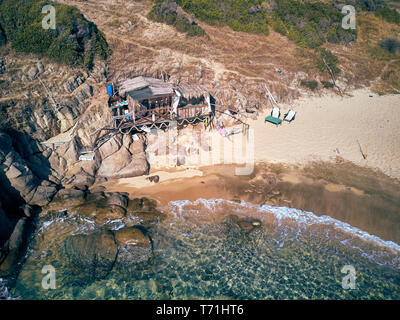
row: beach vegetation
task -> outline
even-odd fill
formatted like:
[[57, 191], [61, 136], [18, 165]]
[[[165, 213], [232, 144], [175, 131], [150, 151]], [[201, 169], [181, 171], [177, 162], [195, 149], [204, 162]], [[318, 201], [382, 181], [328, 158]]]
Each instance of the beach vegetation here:
[[[83, 65], [89, 68], [93, 67], [93, 62], [95, 55], [105, 60], [110, 53], [104, 34], [99, 30], [95, 24], [85, 19], [78, 9], [72, 6], [52, 3], [44, 0], [27, 0], [25, 1], [5, 0], [0, 3], [0, 24], [4, 32], [7, 41], [16, 52], [25, 53], [31, 53], [50, 58], [51, 60], [69, 65]], [[43, 29], [41, 20], [45, 17], [42, 13], [42, 7], [49, 4], [53, 5], [56, 10], [56, 29]]]
[[356, 40], [356, 30], [345, 30], [341, 27], [342, 15], [339, 9], [328, 3], [307, 1], [277, 0], [273, 1], [257, 0], [179, 0], [173, 1], [153, 0], [155, 4], [149, 16], [154, 20], [168, 23], [176, 26], [179, 31], [201, 35], [194, 25], [180, 22], [179, 15], [169, 12], [173, 2], [186, 12], [193, 15], [198, 19], [214, 26], [229, 26], [235, 31], [268, 35], [270, 27], [297, 43], [300, 47], [309, 48], [317, 48], [326, 42], [339, 43], [349, 43]]
[[385, 38], [387, 39], [383, 39], [379, 44], [381, 48], [392, 54], [400, 54], [400, 41], [396, 40], [398, 39], [389, 38]]
[[191, 37], [196, 36], [206, 36], [206, 33], [194, 20], [187, 17], [184, 12], [180, 12], [175, 2], [169, 1], [158, 1], [153, 7], [149, 14], [149, 18], [153, 20], [158, 22], [162, 22], [175, 27], [177, 31], [184, 33]]
[[375, 15], [390, 23], [399, 24], [400, 24], [400, 15], [396, 10], [388, 8], [380, 8], [374, 12]]
[[300, 85], [304, 87], [307, 87], [308, 89], [315, 90], [318, 86], [318, 82], [315, 80], [301, 80]]
[[331, 77], [335, 77], [336, 75], [340, 73], [340, 69], [338, 66], [339, 58], [335, 55], [329, 50], [325, 48], [322, 48], [318, 50], [317, 66], [321, 72], [328, 72], [328, 73]]

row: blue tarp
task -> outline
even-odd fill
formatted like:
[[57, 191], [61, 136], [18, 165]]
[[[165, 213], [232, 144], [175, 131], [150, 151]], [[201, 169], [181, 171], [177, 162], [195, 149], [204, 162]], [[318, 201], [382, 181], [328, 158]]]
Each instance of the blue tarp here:
[[113, 85], [112, 84], [108, 84], [107, 87], [107, 92], [109, 96], [112, 96], [113, 94]]

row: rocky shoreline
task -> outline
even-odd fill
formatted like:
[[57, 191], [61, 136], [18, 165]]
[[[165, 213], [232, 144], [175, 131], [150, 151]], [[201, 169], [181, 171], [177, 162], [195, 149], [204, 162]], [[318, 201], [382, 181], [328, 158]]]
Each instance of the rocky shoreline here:
[[92, 281], [103, 279], [114, 269], [122, 270], [147, 262], [152, 256], [154, 247], [151, 232], [152, 227], [163, 218], [163, 214], [157, 210], [155, 202], [144, 198], [129, 199], [126, 193], [106, 192], [104, 187], [96, 187], [92, 189], [72, 187], [65, 189], [61, 189], [56, 195], [50, 205], [43, 206], [40, 212], [36, 212], [30, 217], [24, 217], [19, 219], [9, 239], [3, 247], [3, 258], [0, 267], [0, 276], [2, 283], [2, 298], [8, 298], [7, 286], [13, 287], [20, 271], [27, 258], [25, 254], [27, 249], [36, 240], [29, 238], [39, 232], [38, 226], [45, 227], [55, 222], [76, 218], [86, 222], [90, 222], [91, 228], [80, 233], [68, 235], [67, 237], [60, 235], [59, 252], [61, 261], [65, 262], [75, 282], [78, 277], [82, 281]]

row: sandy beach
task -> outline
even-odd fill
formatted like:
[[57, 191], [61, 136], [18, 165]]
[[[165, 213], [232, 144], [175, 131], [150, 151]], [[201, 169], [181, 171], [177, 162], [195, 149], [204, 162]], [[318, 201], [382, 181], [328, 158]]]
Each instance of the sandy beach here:
[[[255, 131], [255, 141], [256, 149], [255, 154], [256, 162], [262, 161], [278, 163], [295, 163], [304, 164], [312, 160], [331, 161], [338, 156], [359, 165], [378, 169], [391, 177], [400, 178], [400, 111], [400, 95], [379, 96], [366, 89], [361, 89], [353, 92], [351, 97], [341, 97], [336, 95], [311, 98], [303, 98], [290, 105], [282, 105], [280, 113], [285, 114], [290, 108], [297, 112], [295, 120], [291, 124], [285, 123], [277, 127], [271, 124], [264, 124], [262, 117], [248, 123]], [[365, 160], [360, 151], [360, 145], [366, 157]]]
[[[132, 197], [150, 197], [156, 199], [162, 206], [173, 200], [189, 200], [219, 198], [290, 207], [311, 211], [319, 215], [326, 214], [389, 240], [400, 241], [396, 231], [399, 225], [398, 208], [400, 168], [400, 113], [396, 112], [400, 104], [400, 95], [377, 96], [366, 89], [355, 91], [350, 98], [335, 95], [303, 98], [290, 105], [280, 105], [282, 115], [290, 108], [297, 112], [295, 121], [277, 126], [264, 122], [264, 115], [255, 120], [248, 120], [254, 137], [254, 168], [249, 175], [237, 176], [234, 171], [241, 165], [227, 163], [211, 155], [216, 152], [212, 147], [219, 139], [224, 144], [234, 144], [236, 140], [223, 137], [215, 130], [209, 133], [211, 149], [205, 151], [192, 140], [192, 126], [182, 130], [176, 138], [178, 152], [167, 154], [168, 166], [165, 157], [149, 148], [151, 169], [149, 176], [112, 180], [105, 184], [108, 190], [129, 192]], [[199, 153], [205, 153], [212, 163], [199, 162]], [[147, 177], [158, 175], [159, 183], [150, 182]], [[163, 137], [159, 131], [152, 139], [159, 142]], [[183, 165], [176, 166], [177, 155]], [[393, 199], [391, 203], [382, 199]], [[360, 153], [360, 146], [366, 158]], [[178, 151], [183, 147], [185, 152]]]

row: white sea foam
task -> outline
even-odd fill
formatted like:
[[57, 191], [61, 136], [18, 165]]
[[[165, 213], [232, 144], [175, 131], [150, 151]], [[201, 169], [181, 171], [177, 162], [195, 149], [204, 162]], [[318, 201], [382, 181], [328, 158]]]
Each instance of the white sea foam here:
[[4, 279], [0, 278], [0, 300], [16, 300], [10, 294], [8, 289], [6, 285], [6, 281]]

